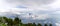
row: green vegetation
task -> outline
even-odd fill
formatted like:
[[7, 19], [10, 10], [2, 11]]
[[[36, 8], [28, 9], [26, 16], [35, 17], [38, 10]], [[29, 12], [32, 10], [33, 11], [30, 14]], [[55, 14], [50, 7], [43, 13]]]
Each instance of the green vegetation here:
[[42, 26], [39, 22], [37, 26]]
[[44, 26], [48, 26], [46, 23]]
[[[0, 17], [0, 26], [42, 26], [42, 24], [38, 23], [37, 25], [34, 23], [29, 23], [25, 24], [20, 21], [22, 20], [17, 17], [13, 18], [15, 19], [8, 18], [3, 16], [4, 17]], [[44, 26], [48, 26], [46, 23]], [[48, 25], [51, 26], [52, 26], [52, 24]]]

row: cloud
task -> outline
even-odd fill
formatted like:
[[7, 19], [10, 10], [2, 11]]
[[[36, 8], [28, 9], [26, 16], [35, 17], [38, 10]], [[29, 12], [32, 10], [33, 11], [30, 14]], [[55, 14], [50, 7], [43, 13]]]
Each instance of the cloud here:
[[8, 2], [20, 2], [26, 4], [24, 3], [28, 4], [26, 3], [30, 4], [28, 3], [32, 4], [30, 2], [38, 4], [48, 4], [54, 1], [55, 0], [5, 0]]
[[[48, 4], [52, 4], [55, 0], [46, 0], [44, 1], [44, 0], [1, 0], [1, 9], [0, 9], [1, 11], [0, 12], [10, 12], [15, 14], [21, 14], [22, 11], [24, 13], [24, 12], [32, 12], [34, 15], [39, 13], [38, 17], [40, 15], [41, 16], [42, 15], [48, 14], [48, 12], [50, 12], [51, 11], [51, 7], [50, 6], [48, 6]], [[28, 8], [26, 9], [26, 8]], [[47, 12], [47, 11], [49, 11]], [[41, 1], [41, 2], [40, 1]], [[48, 3], [47, 2], [48, 2]], [[51, 2], [52, 2], [52, 3]], [[18, 8], [19, 7], [19, 8]], [[42, 10], [42, 11], [41, 10]], [[40, 13], [39, 12], [40, 12]], [[41, 13], [42, 13], [42, 14]], [[40, 14], [41, 14], [41, 15]], [[48, 16], [48, 15], [47, 16]]]
[[20, 5], [16, 6], [16, 8], [22, 8], [27, 9], [27, 7], [25, 6], [18, 6]]
[[[50, 3], [50, 4], [54, 2], [56, 0], [6, 0], [7, 3], [8, 1], [12, 3], [10, 4], [17, 6], [17, 5], [21, 5], [25, 6], [29, 9], [35, 9], [38, 10], [36, 9], [41, 10], [49, 10], [46, 8], [50, 8], [51, 7], [47, 5]], [[45, 4], [46, 2], [47, 4]], [[47, 3], [47, 2], [48, 2], [49, 3]]]
[[[60, 20], [59, 16], [60, 17], [58, 14], [60, 14], [60, 11], [59, 10], [60, 10], [60, 0], [0, 0], [0, 15], [2, 15], [3, 14], [3, 16], [5, 15], [5, 16], [10, 16], [14, 14], [14, 16], [18, 15], [23, 18], [22, 19], [44, 20], [48, 18], [56, 18], [56, 19]], [[31, 15], [28, 14], [31, 13]], [[9, 14], [9, 15], [8, 14]], [[23, 17], [22, 16], [23, 16]], [[32, 17], [31, 16], [32, 16]], [[57, 18], [58, 17], [58, 18]], [[58, 18], [59, 18], [59, 19]]]
[[56, 23], [56, 26], [60, 26], [60, 23]]
[[40, 14], [42, 15], [37, 15], [37, 18], [36, 15], [34, 16], [31, 17], [36, 20], [36, 19], [39, 20], [43, 20], [48, 18], [48, 14]]

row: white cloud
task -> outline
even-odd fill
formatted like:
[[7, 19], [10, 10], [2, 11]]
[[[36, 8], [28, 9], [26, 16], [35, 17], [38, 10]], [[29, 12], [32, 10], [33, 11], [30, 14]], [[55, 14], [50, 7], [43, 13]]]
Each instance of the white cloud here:
[[51, 6], [53, 8], [60, 8], [60, 0], [57, 0], [53, 3], [48, 5]]
[[[55, 14], [60, 14], [60, 12], [58, 12], [57, 10], [60, 10], [60, 9], [57, 9], [60, 8], [60, 0], [21, 0], [21, 2], [17, 0], [15, 1], [15, 0], [12, 0], [11, 1], [9, 0], [9, 2], [5, 0], [0, 0], [0, 13], [2, 13], [2, 12], [5, 13], [5, 12], [9, 12], [10, 13], [10, 12], [14, 14], [22, 14], [21, 12], [23, 12], [23, 15], [24, 13], [29, 12], [33, 13], [33, 15], [30, 16], [33, 16], [32, 19], [36, 20], [35, 19], [40, 19], [41, 20], [41, 19], [47, 19], [47, 18], [51, 18], [49, 16], [51, 16], [50, 13], [53, 14], [55, 13]], [[20, 6], [21, 5], [25, 7], [26, 5], [27, 9], [23, 9], [23, 8], [16, 8], [16, 6]], [[26, 16], [26, 19], [29, 19], [29, 16], [25, 15]], [[37, 14], [42, 11], [42, 14]], [[36, 13], [38, 17], [36, 17]], [[57, 11], [56, 13], [55, 11]], [[46, 12], [43, 12], [46, 11]], [[40, 1], [42, 1], [40, 2]], [[40, 11], [38, 12], [38, 11]], [[50, 12], [48, 13], [48, 12]], [[43, 13], [45, 13], [43, 14]], [[47, 3], [48, 2], [48, 3]], [[48, 11], [48, 12], [47, 11]], [[52, 12], [53, 11], [53, 12]], [[47, 13], [46, 13], [47, 12]], [[27, 14], [28, 14], [28, 13]], [[56, 16], [55, 16], [56, 17]], [[60, 16], [59, 16], [60, 17]], [[35, 17], [36, 17], [36, 18]]]
[[40, 15], [33, 15], [32, 17], [35, 21], [36, 19], [39, 20], [44, 20], [48, 18], [48, 14], [42, 14]]
[[60, 23], [56, 23], [56, 26], [60, 26]]
[[[49, 1], [49, 2], [52, 2], [56, 0], [45, 0], [45, 2], [44, 2], [44, 0], [30, 0], [30, 1], [29, 0], [6, 0], [6, 3], [5, 0], [1, 0], [1, 4], [0, 7], [1, 7], [1, 9], [12, 9], [12, 8], [15, 8], [16, 6], [18, 6], [18, 5], [23, 5], [23, 6], [26, 6], [28, 9], [33, 9], [33, 10], [43, 10], [44, 11], [44, 10], [51, 10], [51, 7], [50, 6], [48, 6], [48, 4], [44, 4], [44, 3], [47, 3]], [[7, 3], [8, 1], [10, 1], [11, 3]], [[18, 2], [18, 1], [23, 1], [23, 2]], [[40, 3], [40, 1], [43, 1]], [[26, 1], [24, 2], [24, 1]], [[32, 1], [32, 2], [31, 2]], [[43, 4], [42, 3], [43, 3]], [[14, 9], [13, 10], [14, 10]]]

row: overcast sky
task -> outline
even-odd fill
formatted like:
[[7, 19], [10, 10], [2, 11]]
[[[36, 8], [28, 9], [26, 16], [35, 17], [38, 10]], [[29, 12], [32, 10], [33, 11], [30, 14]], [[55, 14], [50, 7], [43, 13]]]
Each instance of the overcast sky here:
[[[11, 14], [10, 13], [19, 15], [23, 15], [24, 13], [24, 17], [23, 18], [27, 19], [31, 18], [28, 16], [32, 16], [33, 21], [34, 20], [38, 19], [36, 20], [41, 20], [42, 19], [43, 20], [48, 18], [52, 18], [52, 17], [56, 18], [56, 19], [59, 23], [55, 23], [59, 26], [60, 26], [60, 4], [60, 0], [0, 0], [0, 15], [2, 15], [2, 14], [7, 16], [7, 14]], [[28, 13], [31, 13], [31, 15], [28, 15]]]

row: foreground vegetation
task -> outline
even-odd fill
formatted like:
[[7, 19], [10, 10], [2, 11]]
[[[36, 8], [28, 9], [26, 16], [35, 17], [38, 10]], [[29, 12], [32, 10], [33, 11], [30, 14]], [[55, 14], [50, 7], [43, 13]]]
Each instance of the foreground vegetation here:
[[[4, 17], [0, 17], [0, 26], [42, 26], [42, 24], [38, 23], [37, 25], [34, 23], [29, 23], [25, 24], [21, 22], [21, 19], [17, 18], [19, 17], [16, 17], [13, 19], [6, 17], [2, 16]], [[44, 24], [44, 26], [48, 26], [47, 24]], [[48, 25], [51, 26], [52, 26], [52, 24]]]

